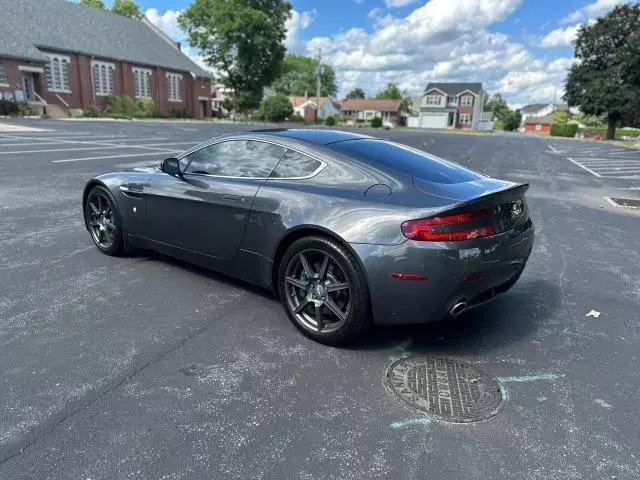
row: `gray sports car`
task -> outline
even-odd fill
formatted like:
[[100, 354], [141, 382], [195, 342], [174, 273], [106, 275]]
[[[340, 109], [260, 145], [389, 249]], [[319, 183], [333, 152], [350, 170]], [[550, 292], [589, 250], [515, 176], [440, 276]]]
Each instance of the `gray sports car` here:
[[278, 295], [290, 320], [303, 334], [326, 344], [341, 344], [356, 337], [372, 322], [382, 324], [427, 322], [458, 315], [509, 289], [519, 279], [532, 248], [534, 234], [524, 195], [529, 186], [493, 179], [408, 146], [357, 134], [333, 130], [283, 129], [246, 132], [213, 138], [173, 158], [165, 159], [158, 168], [103, 174], [88, 181], [82, 200], [85, 224], [97, 248], [111, 256], [133, 248], [152, 249], [264, 287]]

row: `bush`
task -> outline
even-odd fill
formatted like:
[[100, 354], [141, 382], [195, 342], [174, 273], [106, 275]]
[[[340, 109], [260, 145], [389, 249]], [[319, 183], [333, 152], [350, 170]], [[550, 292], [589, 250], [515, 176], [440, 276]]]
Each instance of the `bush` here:
[[379, 117], [374, 117], [371, 121], [371, 127], [374, 128], [380, 128], [382, 125], [382, 119]]
[[8, 116], [17, 115], [18, 111], [18, 107], [16, 103], [11, 101], [5, 100], [0, 100], [0, 115], [3, 116]]
[[68, 113], [71, 118], [80, 118], [84, 116], [84, 112], [82, 109], [72, 108], [70, 109], [68, 109]]
[[560, 137], [575, 137], [575, 136], [579, 127], [575, 124], [558, 123], [554, 123], [551, 127], [550, 135]]
[[173, 107], [171, 111], [170, 116], [172, 118], [191, 118], [191, 115], [187, 112], [185, 108], [179, 109], [175, 107]]
[[86, 117], [93, 118], [102, 116], [101, 115], [101, 111], [94, 107], [92, 107], [88, 109], [85, 109], [83, 113], [85, 118]]
[[143, 117], [148, 118], [153, 116], [155, 111], [155, 104], [151, 98], [142, 98], [137, 101], [137, 108], [140, 116]]
[[325, 123], [328, 126], [334, 126], [336, 125], [336, 121], [334, 117], [330, 116], [326, 118]]
[[17, 115], [20, 116], [31, 116], [35, 114], [35, 112], [31, 105], [27, 102], [18, 102], [17, 104], [18, 110]]
[[118, 95], [111, 95], [107, 97], [107, 104], [104, 112], [115, 114], [123, 114], [123, 109], [122, 96]]
[[289, 121], [291, 122], [298, 123], [304, 123], [305, 120], [304, 119], [301, 115], [294, 113], [289, 117]]
[[293, 108], [290, 103], [288, 97], [282, 94], [278, 94], [265, 98], [261, 103], [260, 109], [263, 113], [265, 119], [271, 121], [282, 121], [289, 117], [293, 114]]
[[[107, 99], [107, 105], [104, 112], [109, 116], [121, 115], [125, 117], [137, 117], [146, 116], [148, 112], [152, 112], [154, 108], [153, 103], [150, 99], [151, 107], [146, 104], [146, 99], [137, 103], [132, 97], [125, 95], [115, 95], [109, 95]], [[150, 109], [151, 110], [143, 110], [143, 108]]]

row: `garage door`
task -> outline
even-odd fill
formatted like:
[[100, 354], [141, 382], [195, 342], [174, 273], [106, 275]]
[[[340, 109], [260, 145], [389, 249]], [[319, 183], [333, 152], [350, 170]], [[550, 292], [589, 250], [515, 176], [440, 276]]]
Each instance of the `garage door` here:
[[447, 113], [445, 112], [441, 113], [437, 112], [423, 112], [421, 115], [421, 128], [446, 128], [447, 124], [446, 120], [447, 118]]

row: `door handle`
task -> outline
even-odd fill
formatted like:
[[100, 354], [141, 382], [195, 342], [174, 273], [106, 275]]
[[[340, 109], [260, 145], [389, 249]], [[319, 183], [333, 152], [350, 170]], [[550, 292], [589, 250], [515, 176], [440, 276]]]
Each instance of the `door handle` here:
[[222, 196], [223, 200], [235, 202], [244, 202], [244, 198], [240, 196], [236, 195], [228, 194], [223, 194]]

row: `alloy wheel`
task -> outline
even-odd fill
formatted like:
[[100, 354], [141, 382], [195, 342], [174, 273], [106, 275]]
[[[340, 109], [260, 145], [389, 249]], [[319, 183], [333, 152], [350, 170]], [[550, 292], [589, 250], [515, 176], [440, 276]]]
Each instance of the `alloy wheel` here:
[[284, 282], [286, 304], [298, 323], [305, 328], [313, 332], [326, 334], [331, 333], [341, 328], [347, 320], [351, 311], [350, 281], [337, 260], [323, 250], [309, 249], [300, 252], [292, 257], [286, 267]]
[[95, 190], [90, 195], [87, 201], [86, 208], [87, 223], [94, 241], [101, 249], [110, 249], [116, 240], [116, 217], [113, 205], [111, 201], [103, 191]]

